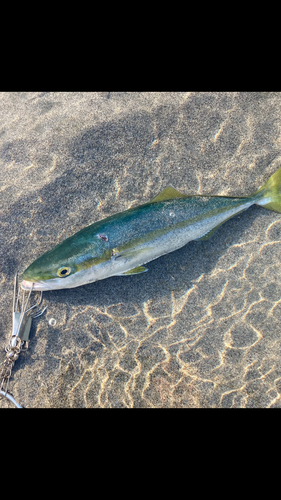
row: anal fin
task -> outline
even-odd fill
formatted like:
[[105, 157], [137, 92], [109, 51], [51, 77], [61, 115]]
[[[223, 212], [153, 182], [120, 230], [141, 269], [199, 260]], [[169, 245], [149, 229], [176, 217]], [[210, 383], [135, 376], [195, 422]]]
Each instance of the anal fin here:
[[212, 236], [213, 234], [218, 228], [221, 224], [220, 224], [214, 228], [206, 233], [201, 237], [200, 238], [196, 238], [196, 241], [202, 241], [206, 240]]
[[[212, 229], [206, 233], [201, 237], [200, 238], [196, 238], [195, 241], [202, 241], [206, 240], [211, 237], [214, 233], [222, 224], [236, 215], [237, 214], [234, 214], [227, 218]], [[239, 213], [243, 212], [246, 209], [242, 209]]]

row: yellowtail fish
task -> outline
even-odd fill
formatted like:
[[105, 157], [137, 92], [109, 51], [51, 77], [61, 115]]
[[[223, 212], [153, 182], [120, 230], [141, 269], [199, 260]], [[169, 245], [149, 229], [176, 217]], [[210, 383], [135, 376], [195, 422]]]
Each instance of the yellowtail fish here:
[[192, 196], [185, 195], [170, 187], [165, 188], [161, 193], [149, 202], [98, 221], [84, 228], [35, 260], [23, 273], [22, 289], [30, 289], [32, 285], [34, 290], [47, 290], [71, 288], [114, 276], [130, 276], [148, 271], [144, 264], [181, 247], [193, 240], [208, 239], [222, 223], [247, 209], [254, 204], [260, 205], [267, 209], [281, 213], [281, 168], [253, 195], [241, 197], [209, 196], [200, 195]]

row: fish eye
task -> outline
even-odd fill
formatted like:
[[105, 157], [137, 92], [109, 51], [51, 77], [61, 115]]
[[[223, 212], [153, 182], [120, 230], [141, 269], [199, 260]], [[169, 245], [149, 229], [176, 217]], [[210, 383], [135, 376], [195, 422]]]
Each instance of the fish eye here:
[[58, 276], [60, 277], [64, 277], [70, 274], [71, 270], [71, 268], [67, 267], [61, 267], [57, 272]]

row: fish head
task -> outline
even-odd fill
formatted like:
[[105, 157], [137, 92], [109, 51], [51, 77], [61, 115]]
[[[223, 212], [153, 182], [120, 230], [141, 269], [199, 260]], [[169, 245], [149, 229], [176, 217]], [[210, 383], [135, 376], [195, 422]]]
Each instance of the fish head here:
[[101, 267], [97, 265], [109, 260], [112, 252], [107, 248], [107, 242], [100, 238], [93, 238], [90, 243], [82, 239], [70, 237], [57, 246], [53, 249], [43, 254], [27, 267], [21, 276], [22, 281], [21, 286], [24, 290], [29, 290], [33, 285], [33, 290], [37, 290], [41, 291], [76, 287], [100, 279], [96, 271]]

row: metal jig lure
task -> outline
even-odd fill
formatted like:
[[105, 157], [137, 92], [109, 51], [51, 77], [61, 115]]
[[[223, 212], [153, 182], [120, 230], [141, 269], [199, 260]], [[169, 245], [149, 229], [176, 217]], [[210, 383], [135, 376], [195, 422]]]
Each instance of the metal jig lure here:
[[39, 307], [42, 301], [42, 292], [41, 290], [39, 299], [35, 304], [28, 308], [28, 306], [33, 287], [30, 290], [26, 298], [25, 291], [22, 292], [22, 297], [20, 300], [20, 288], [18, 285], [18, 273], [16, 273], [14, 283], [13, 310], [13, 320], [12, 333], [5, 348], [6, 355], [2, 364], [2, 368], [0, 372], [0, 396], [5, 397], [9, 400], [14, 403], [17, 408], [23, 408], [15, 400], [12, 395], [8, 392], [10, 379], [15, 361], [18, 359], [20, 352], [25, 351], [28, 349], [32, 319], [36, 318], [43, 314], [47, 307], [47, 305], [43, 310]]

